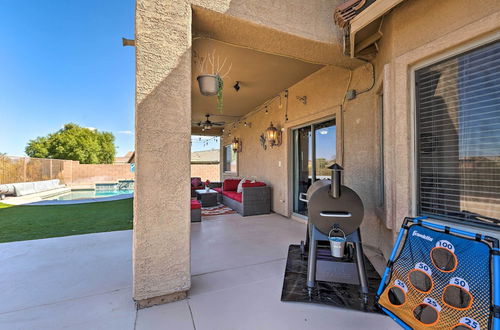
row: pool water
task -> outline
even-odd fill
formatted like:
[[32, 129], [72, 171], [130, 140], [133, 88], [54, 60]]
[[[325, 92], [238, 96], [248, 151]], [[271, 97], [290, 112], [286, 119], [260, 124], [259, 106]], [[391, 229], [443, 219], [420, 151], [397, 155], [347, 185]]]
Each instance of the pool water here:
[[89, 199], [114, 196], [125, 194], [133, 194], [134, 190], [98, 190], [100, 191], [92, 190], [76, 190], [65, 194], [57, 196], [53, 199], [60, 200], [70, 200]]

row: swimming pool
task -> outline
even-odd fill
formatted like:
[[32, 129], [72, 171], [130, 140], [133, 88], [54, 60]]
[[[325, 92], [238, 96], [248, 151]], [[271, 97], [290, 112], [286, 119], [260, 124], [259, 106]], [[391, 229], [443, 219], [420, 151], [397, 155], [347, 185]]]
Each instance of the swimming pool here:
[[93, 190], [74, 190], [70, 192], [60, 195], [49, 198], [47, 199], [58, 200], [71, 200], [90, 199], [114, 196], [126, 194], [133, 194], [134, 190], [128, 190], [122, 189], [124, 190], [97, 190], [99, 191]]

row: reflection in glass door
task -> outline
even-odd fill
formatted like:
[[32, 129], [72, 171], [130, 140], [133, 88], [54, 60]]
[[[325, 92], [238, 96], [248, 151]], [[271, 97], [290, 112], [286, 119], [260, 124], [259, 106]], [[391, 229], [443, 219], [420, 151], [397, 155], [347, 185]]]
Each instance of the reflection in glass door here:
[[299, 128], [293, 131], [294, 170], [293, 179], [293, 211], [298, 214], [307, 215], [307, 204], [299, 199], [301, 193], [306, 193], [311, 184], [315, 181], [321, 179], [325, 179], [330, 177], [330, 171], [327, 167], [336, 161], [336, 126], [335, 119]]

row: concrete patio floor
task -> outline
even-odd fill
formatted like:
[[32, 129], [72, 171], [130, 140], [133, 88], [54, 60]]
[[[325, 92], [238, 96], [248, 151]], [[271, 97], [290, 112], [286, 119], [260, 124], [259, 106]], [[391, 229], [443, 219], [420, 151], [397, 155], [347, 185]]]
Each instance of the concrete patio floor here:
[[287, 249], [289, 244], [299, 242], [304, 237], [305, 226], [298, 222], [275, 215], [249, 217], [243, 218], [236, 214], [214, 217], [192, 225], [192, 288], [189, 294], [189, 299], [137, 311], [132, 300], [132, 262], [131, 257], [132, 231], [123, 231], [0, 244], [0, 287], [2, 298], [0, 302], [0, 329], [218, 329], [399, 329], [388, 317], [313, 304], [283, 303], [280, 299]]

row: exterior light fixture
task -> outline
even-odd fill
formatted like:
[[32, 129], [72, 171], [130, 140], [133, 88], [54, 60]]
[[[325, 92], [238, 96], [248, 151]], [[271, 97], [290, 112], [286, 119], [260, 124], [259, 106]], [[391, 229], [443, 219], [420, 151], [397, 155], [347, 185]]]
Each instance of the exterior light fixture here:
[[237, 93], [239, 91], [241, 87], [240, 86], [240, 82], [238, 81], [236, 81], [235, 85], [233, 87]]
[[273, 126], [272, 122], [271, 122], [269, 127], [266, 130], [267, 141], [268, 141], [270, 146], [272, 147], [275, 146], [279, 146], [281, 143], [281, 133], [277, 128]]
[[241, 150], [241, 141], [237, 138], [235, 137], [232, 142], [232, 148], [234, 152], [240, 152]]
[[204, 122], [203, 130], [210, 130], [212, 128], [212, 124], [208, 122], [206, 122], [205, 124]]

